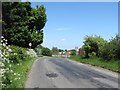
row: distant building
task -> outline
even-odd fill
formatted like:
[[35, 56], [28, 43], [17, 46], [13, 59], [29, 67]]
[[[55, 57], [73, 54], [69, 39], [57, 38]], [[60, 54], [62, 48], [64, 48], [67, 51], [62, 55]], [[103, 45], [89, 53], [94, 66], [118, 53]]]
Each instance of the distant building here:
[[70, 49], [72, 50], [68, 50], [66, 53], [66, 57], [70, 57], [73, 51], [77, 52], [76, 51], [75, 49]]

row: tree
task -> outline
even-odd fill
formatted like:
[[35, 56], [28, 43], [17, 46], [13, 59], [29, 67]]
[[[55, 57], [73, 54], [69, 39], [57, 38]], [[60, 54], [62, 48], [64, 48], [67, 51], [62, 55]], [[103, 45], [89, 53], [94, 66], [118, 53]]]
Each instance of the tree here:
[[29, 2], [5, 2], [3, 3], [2, 4], [3, 8], [2, 9], [2, 14], [3, 18], [2, 16], [3, 24], [2, 22], [3, 30], [3, 36], [8, 40], [8, 44], [13, 45], [15, 45], [25, 47], [29, 47], [29, 43], [32, 43], [32, 48], [36, 48], [35, 47], [43, 42], [43, 30], [42, 30], [45, 25], [46, 21], [47, 21], [47, 17], [45, 13], [46, 10], [42, 4], [40, 7], [33, 8], [31, 7], [31, 3]]
[[119, 59], [120, 61], [120, 37], [117, 35], [113, 38], [107, 43], [102, 47], [100, 51], [101, 51], [100, 54], [101, 57], [107, 60], [115, 59]]
[[85, 51], [85, 57], [88, 58], [89, 58], [90, 48], [90, 47], [86, 42], [84, 46], [83, 44], [83, 48]]
[[76, 54], [76, 50], [71, 50], [71, 54], [69, 55], [75, 56]]
[[56, 47], [53, 47], [52, 50], [52, 54], [54, 55], [58, 55], [59, 51], [60, 50]]
[[99, 56], [100, 51], [101, 47], [105, 45], [105, 44], [108, 42], [101, 37], [99, 36], [87, 36], [83, 39], [85, 40], [84, 43], [83, 47], [85, 51], [85, 57], [89, 58], [87, 57], [89, 57], [89, 53], [95, 52], [97, 57], [98, 56]]
[[41, 53], [43, 54], [41, 55], [48, 56], [52, 56], [52, 53], [50, 49], [48, 48], [43, 47]]
[[67, 52], [67, 49], [65, 49], [65, 52]]
[[58, 49], [59, 52], [64, 52], [64, 50], [62, 49]]

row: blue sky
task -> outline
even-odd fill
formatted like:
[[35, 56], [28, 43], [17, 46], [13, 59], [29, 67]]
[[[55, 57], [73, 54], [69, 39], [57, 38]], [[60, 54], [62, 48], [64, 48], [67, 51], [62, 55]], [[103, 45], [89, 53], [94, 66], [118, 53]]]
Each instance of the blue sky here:
[[99, 35], [105, 39], [108, 40], [115, 36], [118, 32], [118, 9], [117, 2], [105, 2], [102, 3], [98, 2], [79, 2], [75, 3], [71, 2], [49, 2], [42, 3], [38, 2], [33, 2], [31, 3], [32, 7], [36, 7], [37, 4], [38, 6], [42, 4], [45, 6], [46, 10], [47, 18], [47, 22], [44, 28], [43, 27], [44, 33], [44, 40], [42, 45], [51, 49], [53, 46], [56, 47], [63, 49], [72, 49], [76, 47], [81, 47], [83, 44], [84, 37], [87, 35]]

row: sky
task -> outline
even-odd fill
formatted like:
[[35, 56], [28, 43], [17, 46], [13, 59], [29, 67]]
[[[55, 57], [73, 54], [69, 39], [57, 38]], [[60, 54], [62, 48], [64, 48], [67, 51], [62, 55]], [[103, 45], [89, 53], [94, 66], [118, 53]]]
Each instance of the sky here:
[[43, 4], [45, 7], [46, 8], [47, 20], [45, 27], [43, 28], [44, 34], [43, 44], [42, 45], [51, 49], [53, 47], [57, 47], [61, 49], [69, 49], [67, 50], [73, 49], [76, 47], [82, 47], [84, 39], [86, 35], [99, 35], [105, 39], [108, 40], [115, 36], [118, 32], [118, 6], [117, 2], [41, 2], [31, 2], [31, 6], [34, 8], [35, 8], [37, 4], [39, 6]]

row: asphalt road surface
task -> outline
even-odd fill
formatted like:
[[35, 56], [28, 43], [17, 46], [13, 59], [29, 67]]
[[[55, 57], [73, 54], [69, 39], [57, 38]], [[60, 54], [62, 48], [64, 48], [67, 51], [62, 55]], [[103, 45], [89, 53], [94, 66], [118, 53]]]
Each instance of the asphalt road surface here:
[[118, 88], [118, 74], [101, 68], [95, 67], [90, 65], [84, 64], [69, 60], [65, 58], [58, 58], [45, 57], [41, 58], [35, 62], [34, 63], [30, 72], [29, 73], [28, 78], [25, 85], [25, 88]]

